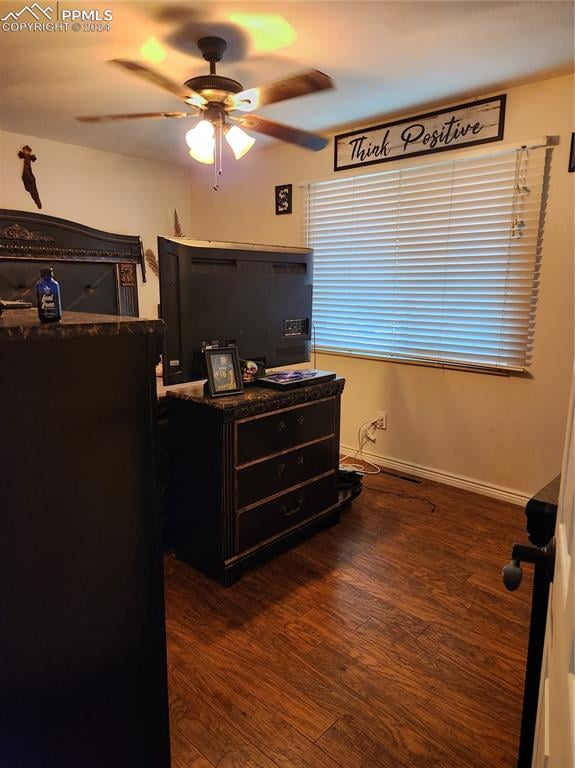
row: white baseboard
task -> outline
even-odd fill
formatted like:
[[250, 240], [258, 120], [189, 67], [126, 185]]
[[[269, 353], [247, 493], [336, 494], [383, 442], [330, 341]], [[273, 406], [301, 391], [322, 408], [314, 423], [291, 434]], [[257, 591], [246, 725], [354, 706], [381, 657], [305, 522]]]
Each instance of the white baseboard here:
[[[378, 465], [396, 472], [432, 480], [438, 482], [518, 505], [524, 507], [530, 497], [510, 489], [424, 466], [364, 451], [363, 455], [365, 459]], [[341, 445], [340, 450], [342, 455], [353, 455], [356, 449]]]

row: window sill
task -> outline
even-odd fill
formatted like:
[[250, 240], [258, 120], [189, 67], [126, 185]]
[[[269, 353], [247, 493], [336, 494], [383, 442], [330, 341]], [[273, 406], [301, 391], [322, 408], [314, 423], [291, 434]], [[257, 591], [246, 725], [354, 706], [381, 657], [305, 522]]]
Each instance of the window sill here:
[[380, 362], [403, 364], [444, 369], [470, 373], [475, 373], [491, 375], [502, 377], [513, 378], [532, 379], [533, 375], [528, 370], [523, 369], [498, 368], [494, 366], [486, 366], [444, 361], [436, 360], [416, 359], [412, 359], [400, 357], [390, 357], [365, 354], [358, 352], [345, 352], [328, 349], [323, 349], [318, 347], [315, 351], [319, 354], [362, 359]]

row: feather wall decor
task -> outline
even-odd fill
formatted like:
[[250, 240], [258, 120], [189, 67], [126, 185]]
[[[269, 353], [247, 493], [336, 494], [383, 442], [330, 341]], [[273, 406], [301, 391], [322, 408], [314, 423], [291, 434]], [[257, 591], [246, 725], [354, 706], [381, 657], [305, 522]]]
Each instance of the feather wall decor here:
[[[150, 249], [146, 249], [145, 254], [145, 260], [147, 265], [155, 276], [159, 278], [159, 265], [158, 260], [154, 252]], [[181, 227], [177, 211], [178, 210], [174, 209], [174, 235], [177, 237], [184, 237]]]
[[155, 276], [159, 278], [159, 266], [157, 258], [153, 251], [150, 249], [145, 249], [145, 260], [147, 265]]
[[176, 209], [174, 209], [174, 235], [177, 237], [185, 237], [185, 236], [182, 231], [178, 215]]

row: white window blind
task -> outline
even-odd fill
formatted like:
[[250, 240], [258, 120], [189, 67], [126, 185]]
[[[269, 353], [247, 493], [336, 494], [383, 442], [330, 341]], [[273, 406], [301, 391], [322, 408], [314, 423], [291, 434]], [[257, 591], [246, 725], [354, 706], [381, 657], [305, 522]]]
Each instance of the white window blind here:
[[513, 150], [421, 166], [309, 184], [307, 223], [308, 245], [314, 249], [314, 288], [313, 309], [317, 350], [329, 352], [464, 367], [524, 370], [529, 364], [533, 336], [543, 218], [546, 146]]

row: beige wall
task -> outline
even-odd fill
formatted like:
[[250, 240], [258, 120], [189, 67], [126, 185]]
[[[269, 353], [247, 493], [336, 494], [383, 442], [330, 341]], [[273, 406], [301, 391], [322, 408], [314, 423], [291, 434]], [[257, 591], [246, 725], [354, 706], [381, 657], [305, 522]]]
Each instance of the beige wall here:
[[[541, 279], [531, 379], [509, 378], [334, 356], [318, 356], [318, 367], [334, 370], [347, 378], [342, 417], [342, 444], [355, 447], [358, 424], [375, 416], [376, 409], [388, 411], [388, 430], [379, 432], [372, 453], [390, 459], [396, 466], [429, 468], [440, 476], [466, 478], [479, 490], [498, 493], [498, 489], [529, 496], [559, 472], [573, 345], [572, 287], [573, 251], [573, 175], [567, 172], [570, 133], [573, 129], [573, 77], [561, 77], [508, 90], [507, 112], [504, 143], [528, 140], [545, 135], [560, 136], [560, 145], [554, 149], [542, 261]], [[274, 216], [274, 186], [332, 176], [333, 144], [321, 153], [312, 153], [286, 146], [251, 153], [239, 162], [227, 158], [219, 192], [212, 191], [211, 168], [202, 169], [194, 184], [190, 234], [195, 238], [283, 244], [302, 244], [301, 215], [304, 191], [294, 188], [294, 216]], [[435, 162], [437, 157], [418, 159], [422, 162]]]
[[[156, 238], [158, 234], [173, 235], [173, 210], [177, 209], [184, 232], [190, 223], [191, 195], [190, 171], [178, 166], [110, 153], [19, 134], [0, 132], [0, 207], [39, 212], [72, 220], [89, 226], [116, 233], [141, 235], [145, 247], [157, 251]], [[30, 144], [38, 159], [33, 166], [43, 207], [40, 212], [21, 182], [22, 161], [16, 156], [23, 144]], [[142, 285], [138, 269], [140, 313], [142, 317], [156, 317], [159, 298], [157, 278], [148, 270], [148, 282]]]
[[[380, 410], [388, 412], [388, 429], [380, 432], [371, 451], [398, 467], [429, 470], [436, 477], [469, 479], [471, 488], [498, 493], [500, 489], [529, 496], [556, 474], [559, 469], [572, 354], [573, 182], [575, 175], [566, 171], [573, 111], [573, 78], [562, 77], [508, 90], [505, 142], [524, 141], [544, 135], [560, 136], [560, 145], [554, 150], [542, 263], [541, 280], [531, 380], [508, 378], [325, 355], [318, 356], [318, 367], [335, 370], [347, 379], [342, 416], [342, 444], [355, 447], [357, 426]], [[193, 165], [194, 182], [188, 169], [7, 132], [0, 133], [0, 206], [32, 211], [37, 209], [20, 181], [21, 165], [16, 153], [23, 143], [30, 143], [39, 158], [34, 167], [45, 212], [106, 230], [143, 236], [144, 245], [155, 250], [157, 234], [172, 234], [173, 210], [177, 208], [185, 234], [197, 238], [300, 245], [303, 241], [301, 222], [303, 191], [296, 188], [300, 182], [332, 176], [332, 145], [319, 154], [284, 146], [251, 153], [240, 162], [227, 158], [219, 192], [213, 192], [211, 169]], [[274, 185], [294, 183], [294, 215], [274, 216]], [[140, 288], [140, 315], [155, 317], [159, 291], [156, 278], [150, 274], [150, 282]]]

